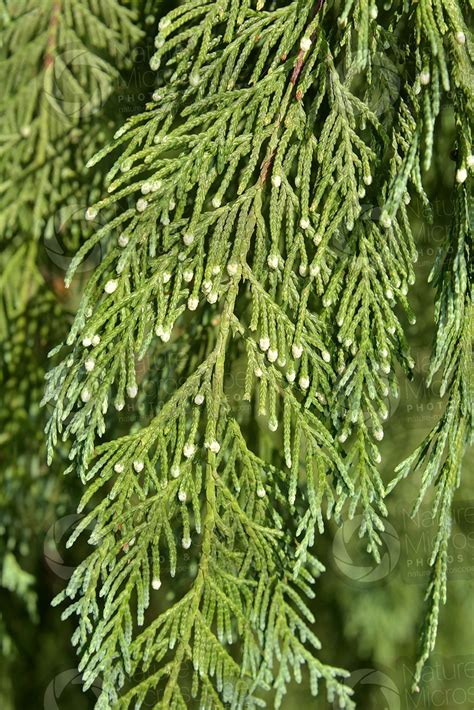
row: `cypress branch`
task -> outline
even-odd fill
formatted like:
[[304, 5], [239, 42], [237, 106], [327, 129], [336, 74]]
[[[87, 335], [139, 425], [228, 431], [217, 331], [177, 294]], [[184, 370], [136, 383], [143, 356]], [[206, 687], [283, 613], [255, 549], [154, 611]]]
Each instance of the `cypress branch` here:
[[[113, 156], [104, 191], [85, 211], [89, 221], [104, 213], [105, 225], [81, 247], [66, 277], [69, 284], [87, 252], [100, 242], [106, 255], [87, 283], [60, 362], [50, 373], [45, 399], [56, 403], [48, 428], [50, 458], [59, 439], [72, 439], [70, 458], [86, 487], [81, 505], [96, 524], [90, 540], [94, 545], [57, 601], [70, 600], [65, 615], [78, 615], [75, 637], [87, 686], [101, 674], [105, 679], [97, 708], [139, 706], [155, 691], [158, 707], [187, 707], [185, 669], [192, 669], [191, 693], [203, 707], [258, 707], [266, 690], [273, 689], [278, 708], [292, 674], [298, 681], [303, 664], [309, 669], [313, 694], [324, 678], [329, 702], [352, 708], [344, 672], [318, 661], [319, 642], [310, 628], [313, 618], [304, 601], [322, 567], [310, 550], [329, 515], [339, 522], [361, 511], [361, 534], [377, 560], [386, 513], [385, 498], [398, 479], [419, 468], [423, 472], [418, 506], [430, 485], [436, 485], [434, 512], [440, 522], [432, 559], [433, 575], [417, 680], [435, 641], [440, 600], [444, 600], [452, 496], [459, 485], [463, 454], [472, 437], [471, 224], [467, 189], [472, 179], [472, 84], [469, 79], [473, 48], [467, 29], [468, 5], [457, 2], [393, 2], [380, 13], [369, 0], [275, 4], [189, 0], [161, 18], [151, 65], [159, 82], [146, 111], [130, 118], [87, 164], [92, 168]], [[404, 331], [404, 321], [415, 322], [408, 298], [418, 252], [406, 208], [415, 195], [427, 204], [422, 175], [430, 164], [442, 96], [456, 86], [455, 114], [458, 150], [454, 223], [434, 276], [437, 285], [436, 336], [430, 377], [443, 366], [448, 403], [439, 422], [386, 488], [378, 470], [388, 396], [397, 394], [399, 377], [410, 377], [414, 365]], [[131, 399], [144, 408], [153, 377], [137, 378], [137, 362], [147, 356], [157, 365], [165, 403], [153, 402], [149, 421], [96, 445], [108, 429], [110, 401], [120, 413]], [[384, 88], [386, 104], [373, 103], [378, 54], [386, 52], [395, 77]], [[175, 578], [173, 598], [153, 620], [147, 617], [152, 595]], [[230, 380], [245, 372], [238, 394], [250, 403], [250, 415], [232, 403]], [[191, 552], [193, 567], [182, 574], [183, 550]], [[167, 376], [182, 382], [166, 393]], [[409, 39], [407, 51], [397, 49], [401, 36]], [[266, 431], [255, 432], [255, 420], [265, 421]], [[239, 638], [239, 651], [229, 644]]]

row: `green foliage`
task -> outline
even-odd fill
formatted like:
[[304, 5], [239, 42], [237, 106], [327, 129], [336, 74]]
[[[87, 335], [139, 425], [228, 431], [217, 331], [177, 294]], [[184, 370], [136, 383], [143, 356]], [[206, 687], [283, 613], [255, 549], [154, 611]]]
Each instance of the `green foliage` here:
[[[129, 117], [109, 142], [108, 101], [130, 45], [140, 36], [127, 9], [112, 0], [99, 3], [51, 0], [48, 13], [36, 12], [39, 2], [7, 5], [3, 70], [8, 89], [5, 97], [0, 207], [10, 255], [20, 242], [36, 271], [38, 239], [52, 232], [52, 215], [65, 205], [84, 203], [86, 221], [71, 239], [84, 242], [71, 262], [65, 285], [75, 288], [83, 261], [99, 248], [103, 257], [86, 282], [68, 335], [53, 353], [63, 357], [49, 373], [45, 401], [55, 403], [48, 427], [48, 457], [70, 439], [70, 466], [85, 486], [79, 510], [84, 515], [69, 544], [88, 529], [91, 549], [56, 600], [69, 602], [63, 617], [77, 616], [74, 636], [86, 687], [103, 678], [97, 708], [138, 707], [152, 700], [157, 708], [186, 708], [195, 701], [203, 708], [261, 707], [268, 692], [279, 708], [292, 678], [299, 681], [306, 666], [314, 696], [323, 680], [328, 701], [353, 708], [344, 670], [321, 663], [309, 603], [323, 566], [313, 552], [330, 518], [339, 524], [358, 513], [368, 551], [379, 561], [388, 492], [411, 471], [422, 471], [417, 511], [429, 487], [436, 487], [433, 515], [440, 523], [432, 557], [433, 575], [416, 682], [435, 642], [440, 602], [445, 600], [450, 513], [466, 447], [472, 440], [472, 184], [473, 46], [467, 29], [472, 3], [437, 0], [388, 2], [382, 10], [367, 0], [275, 3], [186, 0], [161, 18], [150, 65], [157, 85], [146, 111]], [[429, 207], [424, 174], [430, 167], [440, 111], [449, 91], [453, 101], [457, 151], [452, 225], [432, 275], [436, 288], [436, 335], [429, 381], [442, 369], [446, 409], [428, 437], [399, 468], [397, 478], [387, 486], [380, 473], [380, 445], [392, 401], [414, 368], [406, 333], [415, 316], [408, 299], [418, 248], [407, 213], [411, 199]], [[121, 435], [124, 408], [135, 410], [138, 420]], [[6, 323], [20, 288], [4, 292]], [[65, 52], [84, 51], [85, 61], [69, 66]], [[146, 20], [149, 4], [130, 3]]]
[[420, 492], [413, 511], [415, 516], [429, 487], [437, 486], [432, 509], [432, 517], [437, 520], [438, 530], [430, 562], [433, 569], [430, 583], [427, 591], [428, 609], [426, 621], [423, 629], [422, 652], [417, 667], [415, 682], [419, 682], [424, 664], [435, 646], [440, 603], [445, 603], [448, 565], [448, 548], [452, 526], [451, 513], [455, 491], [460, 487], [464, 453], [468, 445], [472, 445], [474, 433], [473, 416], [473, 375], [472, 352], [473, 343], [472, 284], [472, 234], [473, 215], [464, 189], [460, 185], [456, 189], [456, 212], [451, 231], [440, 253], [430, 278], [434, 280], [437, 286], [436, 316], [437, 332], [428, 379], [430, 383], [437, 370], [444, 368], [440, 394], [449, 393], [445, 409], [439, 421], [415, 452], [398, 467], [398, 477], [389, 485], [389, 491], [399, 479], [416, 470], [422, 470]]
[[[68, 498], [61, 480], [62, 461], [47, 471], [43, 431], [49, 412], [40, 409], [48, 350], [66, 335], [75, 297], [66, 298], [62, 273], [70, 261], [70, 255], [92, 231], [86, 232], [76, 216], [79, 209], [82, 221], [84, 206], [100, 194], [101, 175], [99, 170], [92, 181], [84, 168], [87, 158], [105, 141], [109, 140], [117, 121], [106, 100], [117, 89], [117, 78], [128, 66], [127, 54], [143, 32], [134, 25], [130, 11], [113, 0], [98, 3], [69, 0], [8, 0], [2, 4], [0, 76], [3, 88], [0, 103], [0, 247], [0, 346], [2, 402], [0, 408], [0, 435], [2, 476], [0, 546], [3, 569], [0, 579], [3, 597], [8, 592], [19, 594], [30, 610], [34, 607], [33, 577], [22, 570], [37, 542], [37, 537], [46, 521], [54, 521]], [[2, 623], [2, 653], [12, 657], [16, 641], [13, 625], [6, 615]]]
[[3, 35], [4, 57], [1, 68], [1, 76], [4, 87], [2, 98], [2, 176], [1, 189], [2, 231], [32, 230], [32, 215], [34, 236], [48, 236], [48, 224], [59, 208], [72, 200], [75, 206], [81, 198], [79, 192], [83, 191], [83, 199], [90, 199], [92, 183], [82, 168], [87, 158], [106, 138], [103, 121], [91, 120], [95, 112], [99, 111], [114, 88], [114, 81], [127, 63], [126, 54], [140, 35], [127, 10], [112, 0], [100, 3], [101, 9], [94, 9], [93, 3], [70, 0], [48, 0], [42, 3], [26, 1], [6, 4], [11, 13]]

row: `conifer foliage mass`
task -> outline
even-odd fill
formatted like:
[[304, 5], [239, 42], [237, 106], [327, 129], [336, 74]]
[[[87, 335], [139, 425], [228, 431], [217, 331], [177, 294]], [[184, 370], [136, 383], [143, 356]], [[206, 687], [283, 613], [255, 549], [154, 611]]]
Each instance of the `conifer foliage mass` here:
[[[335, 707], [353, 708], [345, 671], [322, 662], [310, 600], [323, 567], [318, 558], [318, 540], [329, 517], [340, 523], [358, 514], [367, 549], [378, 562], [388, 494], [404, 476], [416, 477], [420, 487], [415, 512], [432, 489], [437, 529], [416, 682], [435, 644], [440, 606], [445, 600], [453, 495], [462, 482], [463, 456], [473, 438], [472, 335], [473, 116], [474, 110], [472, 0], [317, 1], [186, 0], [157, 15], [150, 61], [154, 81], [145, 106], [121, 122], [110, 105], [116, 73], [126, 72], [129, 49], [144, 39], [152, 3], [109, 0], [3, 2], [3, 74], [10, 76], [3, 100], [0, 206], [6, 268], [17, 257], [37, 270], [36, 249], [61, 207], [85, 202], [65, 285], [72, 289], [91, 254], [102, 255], [87, 275], [69, 332], [54, 351], [44, 398], [51, 414], [47, 427], [49, 462], [68, 445], [69, 471], [82, 481], [81, 521], [68, 544], [84, 532], [90, 549], [55, 602], [77, 620], [74, 638], [86, 687], [102, 679], [96, 708], [138, 708], [152, 699], [155, 708], [258, 708], [266, 702], [281, 707], [289, 682], [307, 671], [313, 696], [323, 692]], [[390, 405], [414, 367], [407, 330], [415, 318], [409, 299], [418, 249], [406, 208], [413, 199], [430, 211], [426, 185], [443, 108], [449, 101], [456, 131], [451, 164], [454, 214], [432, 273], [436, 333], [428, 378], [440, 377], [443, 408], [438, 422], [389, 482], [381, 479], [379, 450]], [[22, 289], [11, 295], [1, 281], [2, 322], [8, 322]], [[121, 414], [131, 410], [140, 414], [129, 427]], [[86, 53], [82, 63], [65, 56], [75, 50]], [[14, 86], [20, 61], [25, 86]]]
[[[36, 617], [35, 578], [23, 568], [25, 556], [41, 539], [44, 523], [52, 524], [66, 505], [74, 509], [62, 483], [65, 451], [59, 453], [54, 467], [47, 471], [43, 430], [51, 410], [40, 408], [48, 350], [65, 337], [80, 289], [74, 288], [68, 300], [63, 275], [80, 243], [94, 232], [83, 220], [84, 208], [101, 194], [104, 171], [97, 170], [93, 176], [85, 167], [87, 157], [111, 139], [115, 128], [123, 123], [113, 106], [120, 76], [129, 70], [130, 49], [143, 39], [143, 32], [129, 8], [117, 3], [76, 0], [2, 0], [0, 7], [0, 77], [2, 88], [0, 99], [0, 451], [1, 482], [0, 507], [0, 590], [6, 589], [22, 598], [32, 617]], [[18, 640], [11, 636], [11, 608], [0, 611], [1, 656], [12, 657]], [[97, 252], [79, 268], [81, 282], [96, 261]], [[5, 703], [0, 690], [0, 705]]]

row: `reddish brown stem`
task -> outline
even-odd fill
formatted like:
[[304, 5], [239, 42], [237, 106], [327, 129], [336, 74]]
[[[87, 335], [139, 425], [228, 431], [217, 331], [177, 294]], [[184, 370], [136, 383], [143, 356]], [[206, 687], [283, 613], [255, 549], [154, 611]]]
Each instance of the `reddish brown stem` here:
[[45, 56], [44, 57], [44, 68], [47, 69], [54, 64], [54, 55], [57, 43], [57, 30], [59, 23], [61, 8], [61, 0], [55, 0], [52, 6], [52, 10], [48, 30], [48, 36]]
[[[301, 72], [304, 65], [305, 53], [303, 49], [299, 49], [295, 65], [291, 76], [290, 83], [295, 86], [299, 78]], [[312, 21], [316, 15], [321, 9], [323, 5], [325, 0], [318, 0], [313, 9], [311, 20]], [[316, 31], [314, 31], [311, 36], [311, 42], [313, 43], [316, 37]], [[301, 92], [296, 92], [296, 99], [300, 100], [302, 96]]]

